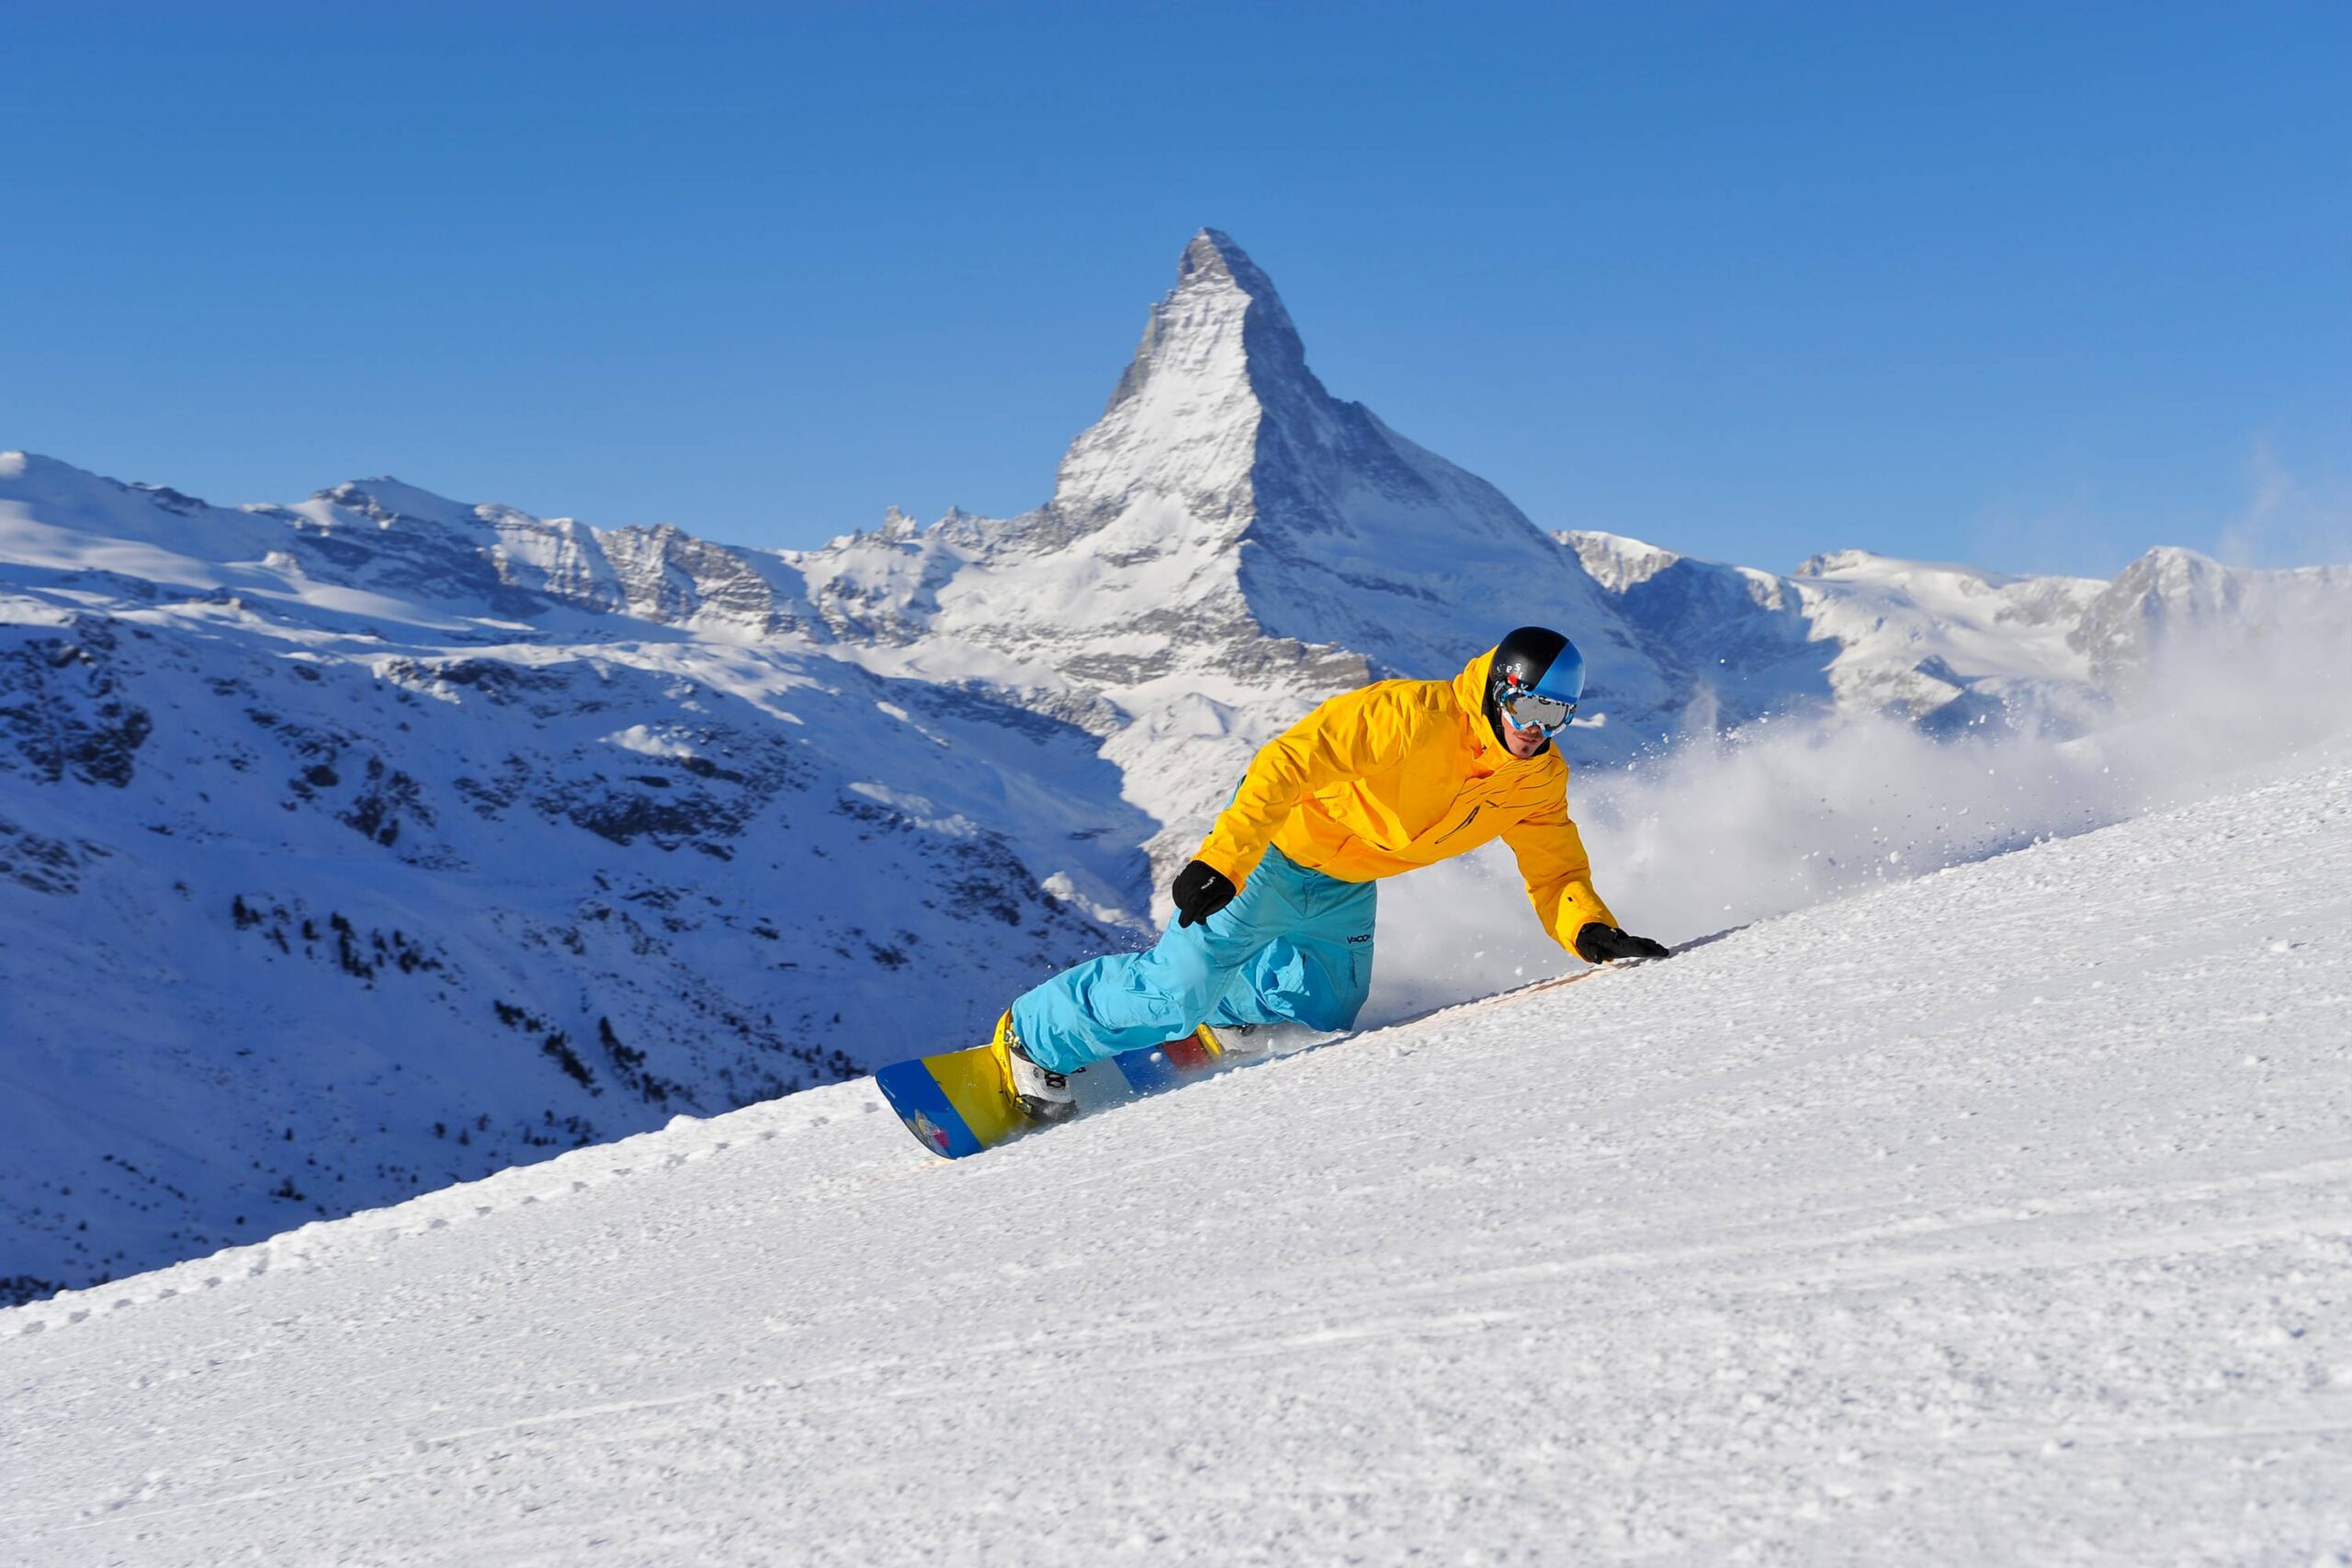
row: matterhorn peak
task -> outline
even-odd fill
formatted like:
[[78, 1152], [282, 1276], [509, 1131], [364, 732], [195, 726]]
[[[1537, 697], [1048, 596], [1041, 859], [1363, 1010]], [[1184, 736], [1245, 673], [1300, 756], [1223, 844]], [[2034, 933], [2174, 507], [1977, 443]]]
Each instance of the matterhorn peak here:
[[1142, 337], [1100, 421], [1078, 438], [1063, 461], [1051, 511], [1080, 532], [1091, 532], [1145, 502], [1172, 501], [1195, 518], [1236, 519], [1248, 510], [1250, 476], [1258, 454], [1260, 427], [1268, 405], [1328, 400], [1306, 368], [1300, 339], [1269, 277], [1227, 234], [1204, 227], [1187, 244], [1179, 263], [1177, 287], [1151, 307]]
[[1053, 501], [1018, 530], [1024, 549], [1054, 554], [1082, 549], [1094, 581], [1122, 586], [1096, 596], [1105, 626], [1131, 637], [1143, 584], [1157, 612], [1194, 630], [1213, 626], [1238, 649], [1255, 638], [1353, 650], [1383, 672], [1441, 676], [1459, 669], [1464, 638], [1551, 617], [1591, 633], [1593, 669], [1625, 690], [1645, 683], [1612, 656], [1615, 619], [1574, 554], [1540, 531], [1494, 487], [1392, 432], [1362, 404], [1335, 399], [1308, 367], [1299, 333], [1266, 273], [1224, 231], [1204, 227], [1183, 247], [1175, 288], [1151, 307], [1141, 340], [1102, 418], [1076, 439], [1062, 461]]
[[1269, 372], [1306, 374], [1302, 342], [1270, 278], [1228, 235], [1214, 228], [1203, 228], [1189, 243], [1179, 264], [1179, 288], [1155, 308], [1130, 375], [1147, 367], [1156, 352], [1174, 348], [1173, 338], [1188, 325], [1221, 324], [1238, 299], [1245, 359], [1251, 373], [1262, 376]]
[[1191, 239], [1180, 262], [1180, 278], [1188, 281], [1196, 276], [1222, 275], [1227, 281], [1240, 283], [1235, 275], [1238, 267], [1243, 276], [1263, 284], [1264, 276], [1228, 234], [1215, 228], [1204, 227]]

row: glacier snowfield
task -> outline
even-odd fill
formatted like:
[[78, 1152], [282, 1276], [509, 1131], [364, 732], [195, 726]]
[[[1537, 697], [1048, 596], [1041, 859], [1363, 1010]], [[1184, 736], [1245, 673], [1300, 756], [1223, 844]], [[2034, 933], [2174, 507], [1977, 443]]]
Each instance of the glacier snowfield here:
[[0, 1559], [29, 1564], [273, 1562], [2343, 1562], [2352, 1560], [2352, 758], [2340, 747], [2203, 801], [1758, 922], [1662, 964], [1371, 1031], [952, 1166], [924, 1156], [861, 1081], [832, 1086], [605, 1145], [0, 1315]]

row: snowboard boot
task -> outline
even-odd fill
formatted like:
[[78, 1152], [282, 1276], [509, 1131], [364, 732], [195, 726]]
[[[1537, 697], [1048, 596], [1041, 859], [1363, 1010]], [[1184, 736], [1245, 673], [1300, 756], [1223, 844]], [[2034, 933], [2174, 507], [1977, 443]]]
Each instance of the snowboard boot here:
[[1014, 1034], [1009, 1010], [1001, 1019], [991, 1045], [1012, 1100], [1030, 1120], [1045, 1124], [1067, 1120], [1076, 1114], [1079, 1106], [1069, 1076], [1046, 1069], [1032, 1059]]
[[1250, 1056], [1272, 1051], [1272, 1041], [1267, 1025], [1254, 1024], [1224, 1024], [1213, 1030], [1204, 1024], [1197, 1033], [1208, 1042], [1214, 1054], [1217, 1055]]

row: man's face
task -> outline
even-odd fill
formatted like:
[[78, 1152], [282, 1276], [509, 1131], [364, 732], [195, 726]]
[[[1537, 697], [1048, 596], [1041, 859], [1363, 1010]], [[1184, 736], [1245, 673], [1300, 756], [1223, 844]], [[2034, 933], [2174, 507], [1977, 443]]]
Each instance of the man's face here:
[[1508, 749], [1514, 757], [1521, 759], [1531, 758], [1538, 752], [1545, 742], [1546, 737], [1540, 728], [1521, 729], [1512, 724], [1508, 716], [1504, 715], [1500, 726]]

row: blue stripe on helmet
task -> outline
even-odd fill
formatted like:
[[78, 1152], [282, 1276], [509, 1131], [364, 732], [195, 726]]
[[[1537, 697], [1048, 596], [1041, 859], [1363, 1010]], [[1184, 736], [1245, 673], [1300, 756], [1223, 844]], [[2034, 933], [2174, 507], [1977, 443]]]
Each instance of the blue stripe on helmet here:
[[1585, 683], [1585, 660], [1573, 641], [1567, 640], [1532, 688], [1536, 694], [1573, 705], [1580, 702]]

